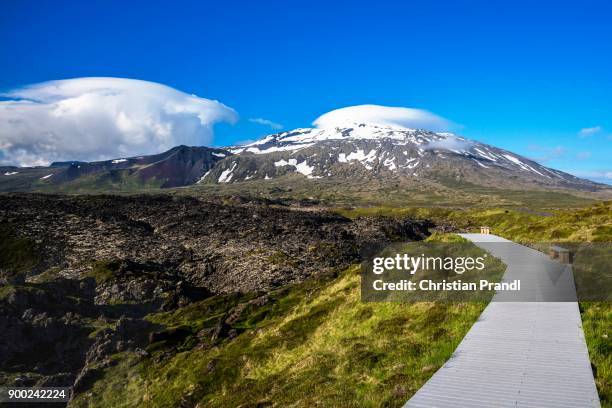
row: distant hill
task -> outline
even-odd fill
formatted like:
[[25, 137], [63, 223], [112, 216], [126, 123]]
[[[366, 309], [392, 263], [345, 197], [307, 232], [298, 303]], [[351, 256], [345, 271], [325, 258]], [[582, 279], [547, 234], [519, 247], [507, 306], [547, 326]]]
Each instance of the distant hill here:
[[124, 158], [95, 162], [56, 162], [48, 167], [21, 168], [17, 167], [0, 167], [0, 191], [21, 191], [38, 190], [42, 191], [67, 190], [94, 190], [117, 189], [137, 190], [145, 187], [168, 188], [195, 184], [218, 162], [231, 155], [231, 152], [221, 149], [198, 147], [177, 146], [163, 153], [154, 155]]

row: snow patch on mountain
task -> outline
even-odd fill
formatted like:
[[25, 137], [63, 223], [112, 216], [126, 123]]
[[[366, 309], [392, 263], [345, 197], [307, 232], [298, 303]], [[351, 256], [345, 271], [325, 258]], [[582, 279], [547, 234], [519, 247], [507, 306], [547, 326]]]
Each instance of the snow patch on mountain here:
[[198, 184], [202, 183], [207, 176], [211, 173], [211, 170], [208, 170], [205, 174], [204, 173], [196, 183], [197, 184]]
[[392, 171], [397, 169], [397, 167], [395, 163], [395, 158], [393, 157], [391, 158], [389, 158], [384, 161], [384, 166], [388, 168], [389, 170], [393, 170]]
[[497, 160], [490, 152], [486, 152], [477, 147], [474, 148], [474, 149], [480, 156], [492, 161], [497, 161]]
[[232, 174], [238, 163], [234, 162], [231, 168], [224, 170], [221, 174], [218, 179], [218, 182], [223, 183], [228, 183], [232, 180], [233, 174]]
[[297, 160], [292, 158], [293, 159], [285, 160], [281, 160], [274, 163], [275, 166], [278, 167], [290, 165], [295, 166], [297, 165]]
[[481, 167], [486, 168], [487, 168], [487, 169], [491, 167], [489, 167], [485, 165], [479, 161], [477, 160], [472, 160]]
[[312, 174], [314, 170], [314, 166], [309, 166], [306, 160], [303, 161], [295, 165], [296, 169], [296, 171], [310, 178], [313, 178]]
[[264, 154], [276, 152], [289, 151], [294, 151], [303, 149], [314, 145], [314, 143], [303, 143], [301, 144], [290, 145], [280, 146], [274, 146], [263, 149], [255, 146], [248, 147], [245, 149], [240, 150], [240, 149], [233, 150], [234, 153], [240, 153], [244, 151], [251, 153], [258, 154]]
[[291, 166], [295, 168], [296, 171], [310, 178], [316, 178], [312, 174], [316, 167], [308, 165], [306, 159], [298, 163], [297, 159], [293, 158], [289, 158], [291, 159], [285, 160], [284, 159], [274, 162], [275, 167]]

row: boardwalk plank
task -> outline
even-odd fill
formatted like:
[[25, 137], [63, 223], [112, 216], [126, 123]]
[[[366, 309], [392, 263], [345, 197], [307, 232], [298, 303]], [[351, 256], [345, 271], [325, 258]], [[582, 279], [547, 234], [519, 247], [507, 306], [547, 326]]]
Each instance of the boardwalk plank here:
[[571, 268], [548, 259], [545, 254], [493, 235], [461, 234], [506, 263], [507, 267], [503, 281], [521, 280], [527, 287], [538, 288], [529, 293], [529, 299], [537, 299], [537, 302], [508, 301], [510, 294], [498, 293], [460, 343], [453, 355], [404, 406], [411, 408], [434, 407], [438, 408], [451, 407], [479, 408], [484, 407], [601, 407], [595, 384], [583, 332]]

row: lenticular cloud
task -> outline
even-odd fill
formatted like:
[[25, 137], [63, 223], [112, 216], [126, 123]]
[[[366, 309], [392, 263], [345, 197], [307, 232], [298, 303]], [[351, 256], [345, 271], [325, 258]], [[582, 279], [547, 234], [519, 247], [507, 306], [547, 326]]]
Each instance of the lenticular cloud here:
[[187, 94], [164, 85], [140, 80], [116, 78], [79, 78], [46, 82], [13, 90], [0, 95], [5, 100], [0, 100], [0, 164], [13, 164], [25, 166], [44, 165], [56, 160], [98, 160], [159, 152], [180, 144], [199, 145], [211, 143], [213, 135], [213, 124], [220, 122], [235, 122], [239, 116], [235, 111], [219, 102]]
[[452, 126], [451, 122], [428, 111], [419, 109], [400, 107], [391, 107], [376, 105], [358, 105], [337, 109], [324, 114], [317, 118], [312, 124], [319, 128], [350, 127], [360, 124], [371, 124], [383, 126], [389, 126], [397, 128], [418, 128], [436, 131], [448, 130]]

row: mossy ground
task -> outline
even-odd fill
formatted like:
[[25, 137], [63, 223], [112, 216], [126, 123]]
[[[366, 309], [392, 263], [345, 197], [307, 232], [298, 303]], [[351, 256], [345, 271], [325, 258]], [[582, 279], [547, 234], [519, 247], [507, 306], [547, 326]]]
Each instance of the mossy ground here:
[[485, 303], [363, 303], [360, 299], [360, 282], [359, 267], [354, 266], [334, 280], [313, 280], [273, 292], [270, 303], [244, 312], [237, 325], [245, 330], [238, 337], [211, 348], [193, 348], [195, 333], [207, 327], [212, 327], [229, 307], [245, 300], [236, 295], [215, 298], [194, 304], [174, 312], [151, 315], [149, 320], [167, 327], [187, 328], [189, 335], [175, 346], [177, 352], [168, 356], [164, 345], [154, 344], [150, 346], [151, 358], [140, 359], [130, 354], [116, 355], [117, 362], [91, 390], [77, 399], [76, 406], [178, 406], [182, 403], [211, 407], [248, 406], [322, 406], [363, 407], [400, 406], [448, 359], [459, 342], [485, 307]]
[[91, 193], [110, 192], [116, 193], [120, 192], [127, 193], [135, 193], [158, 192], [166, 180], [164, 179], [157, 179], [141, 180], [136, 174], [132, 174], [129, 170], [116, 170], [101, 175], [95, 173], [83, 176], [75, 180], [60, 184], [54, 184], [49, 181], [37, 181], [31, 186], [33, 191], [52, 193], [60, 193], [83, 194]]
[[[485, 225], [491, 227], [491, 232], [517, 242], [529, 243], [558, 241], [563, 242], [601, 242], [612, 243], [612, 202], [607, 201], [575, 209], [559, 209], [542, 212], [520, 209], [477, 209], [457, 210], [434, 208], [371, 207], [351, 209], [338, 209], [339, 213], [351, 218], [362, 216], [382, 216], [427, 218], [453, 224], [456, 228], [476, 231], [478, 226]], [[606, 407], [612, 407], [612, 305], [608, 302], [581, 302], [580, 306], [586, 340], [602, 405]], [[578, 284], [581, 277], [577, 277]]]
[[582, 302], [580, 305], [583, 327], [592, 363], [594, 369], [595, 379], [602, 405], [602, 407], [612, 407], [612, 337], [612, 308], [608, 302]]
[[108, 281], [112, 279], [116, 272], [119, 267], [120, 261], [116, 260], [101, 260], [92, 262], [91, 269], [86, 275], [95, 279], [97, 284], [100, 284]]
[[340, 208], [336, 210], [339, 214], [352, 218], [368, 216], [409, 217], [424, 219], [430, 219], [443, 223], [450, 223], [459, 229], [476, 231], [479, 226], [484, 225], [491, 227], [490, 232], [518, 242], [548, 242], [552, 241], [585, 242], [612, 242], [612, 201], [607, 201], [575, 209], [553, 209], [538, 211], [523, 209], [492, 208], [484, 209], [474, 208], [463, 210], [440, 208], [408, 208], [381, 206], [367, 207], [346, 209]]
[[15, 228], [11, 225], [7, 223], [0, 223], [0, 270], [6, 274], [11, 275], [28, 272], [40, 262], [40, 257], [38, 253], [36, 245], [33, 240], [19, 236]]

